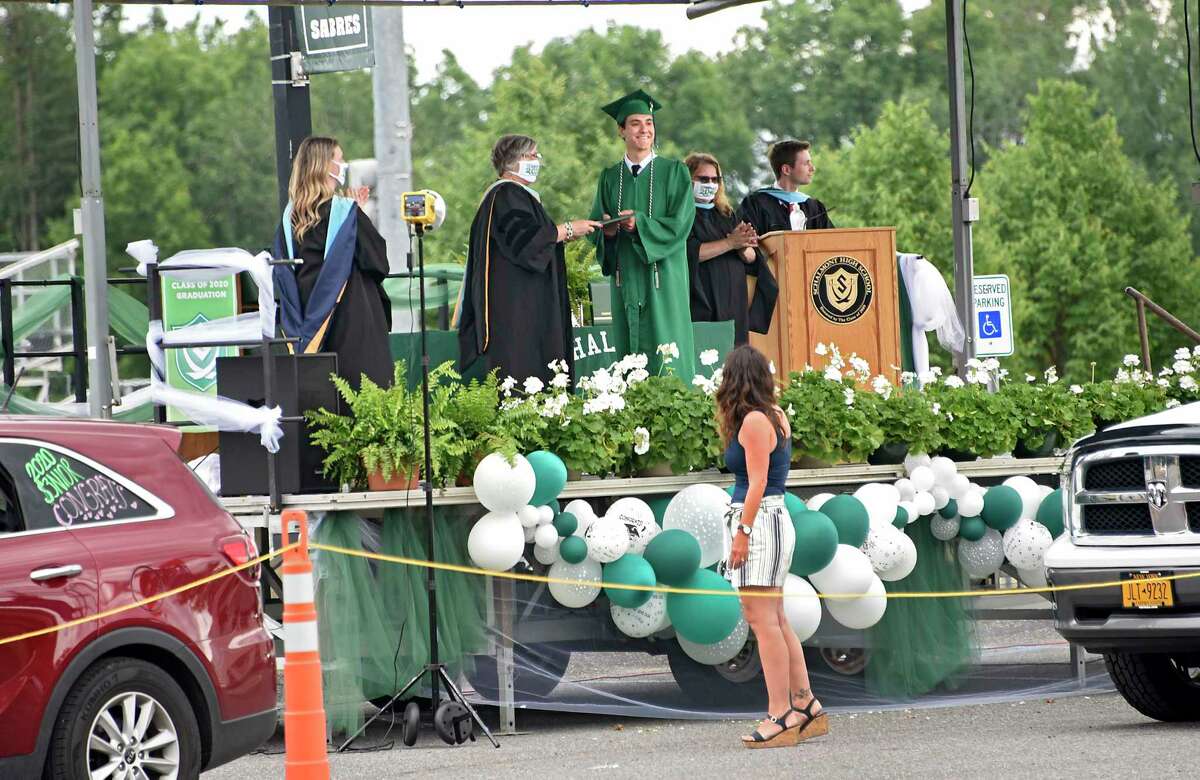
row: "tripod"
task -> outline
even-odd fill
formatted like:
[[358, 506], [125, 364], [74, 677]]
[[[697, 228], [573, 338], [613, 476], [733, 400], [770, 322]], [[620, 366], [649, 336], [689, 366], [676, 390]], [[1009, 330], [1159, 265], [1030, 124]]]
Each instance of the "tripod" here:
[[[437, 633], [437, 598], [434, 569], [428, 566], [426, 582], [429, 617], [429, 662], [373, 716], [339, 746], [335, 752], [344, 752], [370, 725], [393, 707], [429, 673], [431, 692], [429, 714], [431, 723], [439, 706], [439, 683], [445, 685], [448, 700], [459, 702], [466, 710], [474, 724], [482, 731], [496, 748], [501, 747], [475, 710], [466, 699], [439, 660]], [[410, 239], [407, 259], [409, 271], [413, 269], [413, 236], [415, 231], [418, 264], [417, 273], [419, 284], [419, 319], [422, 377], [423, 428], [424, 446], [424, 468], [420, 485], [424, 492], [428, 553], [432, 559], [434, 548], [434, 532], [431, 446], [429, 372], [429, 359], [425, 318], [425, 270], [423, 250], [424, 225], [410, 223]], [[406, 724], [406, 745], [415, 742], [416, 724]], [[413, 742], [408, 741], [407, 734], [412, 734]]]

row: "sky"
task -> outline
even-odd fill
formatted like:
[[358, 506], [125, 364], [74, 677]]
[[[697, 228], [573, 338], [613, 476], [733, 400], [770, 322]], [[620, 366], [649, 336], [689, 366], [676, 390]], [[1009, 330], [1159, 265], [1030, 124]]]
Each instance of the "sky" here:
[[[724, 10], [697, 20], [687, 20], [683, 6], [653, 6], [642, 8], [626, 6], [597, 7], [469, 8], [448, 7], [403, 9], [406, 45], [413, 50], [420, 82], [433, 76], [443, 49], [453, 50], [461, 66], [479, 83], [490, 84], [492, 71], [508, 62], [514, 48], [532, 43], [537, 50], [555, 38], [570, 36], [587, 27], [603, 31], [610, 21], [659, 30], [674, 55], [696, 48], [712, 55], [733, 48], [738, 28], [760, 24], [764, 2]], [[266, 16], [266, 9], [245, 7], [177, 6], [161, 7], [171, 26], [186, 24], [196, 17], [225, 19], [229, 25], [239, 25], [248, 12]], [[150, 16], [151, 6], [128, 5], [125, 17], [134, 25], [142, 22]], [[909, 11], [929, 5], [930, 0], [902, 0], [902, 5]]]

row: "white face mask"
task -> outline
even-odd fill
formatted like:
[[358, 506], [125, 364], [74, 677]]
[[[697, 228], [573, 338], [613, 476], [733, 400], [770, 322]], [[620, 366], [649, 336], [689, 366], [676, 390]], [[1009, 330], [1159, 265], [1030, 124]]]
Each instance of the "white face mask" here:
[[347, 178], [347, 174], [349, 167], [349, 163], [343, 162], [333, 161], [334, 164], [338, 166], [338, 173], [330, 173], [330, 176], [336, 180], [339, 186], [345, 186]]
[[539, 175], [541, 164], [541, 160], [523, 160], [517, 162], [516, 175], [531, 184], [535, 182]]
[[703, 203], [708, 203], [714, 200], [719, 189], [719, 185], [715, 183], [697, 182], [693, 182], [694, 197], [696, 201]]

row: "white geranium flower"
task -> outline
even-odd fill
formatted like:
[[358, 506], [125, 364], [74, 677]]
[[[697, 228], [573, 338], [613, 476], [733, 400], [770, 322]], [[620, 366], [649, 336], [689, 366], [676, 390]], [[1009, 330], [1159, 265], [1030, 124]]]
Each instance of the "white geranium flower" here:
[[1000, 369], [997, 374], [998, 379], [1002, 380], [1006, 379], [1009, 375], [1009, 371], [1006, 369]]
[[1170, 387], [1170, 383], [1168, 379], [1164, 378], [1159, 378], [1156, 382], [1157, 385], [1165, 389]]
[[715, 391], [715, 386], [712, 380], [702, 375], [697, 374], [693, 378], [692, 385], [700, 389], [706, 394], [710, 394]]
[[699, 356], [701, 364], [706, 367], [716, 364], [719, 359], [719, 354], [717, 349], [709, 349], [701, 352]]
[[1036, 377], [1030, 374], [1026, 373], [1024, 378], [1027, 383], [1033, 383], [1036, 381]]
[[556, 373], [550, 383], [553, 388], [562, 390], [570, 387], [570, 376], [566, 373]]
[[921, 384], [924, 385], [932, 384], [937, 381], [938, 375], [932, 370], [928, 370], [920, 373], [918, 378]]
[[723, 368], [717, 368], [712, 377], [712, 381], [714, 386], [714, 389], [720, 385], [723, 377]]
[[872, 381], [872, 388], [874, 392], [880, 395], [885, 399], [889, 399], [893, 389], [892, 385], [888, 379], [882, 375], [877, 375]]
[[1043, 373], [1047, 384], [1053, 384], [1057, 382], [1059, 378], [1057, 374], [1057, 370], [1055, 366], [1051, 366]]
[[776, 374], [776, 369], [775, 365], [773, 361], [769, 361], [768, 367], [771, 374], [774, 375]]
[[1188, 360], [1192, 355], [1191, 351], [1187, 348], [1181, 347], [1176, 350], [1174, 354], [1174, 360]]
[[649, 373], [643, 368], [635, 368], [630, 371], [626, 379], [627, 384], [630, 385], [637, 384], [644, 381], [649, 377]]
[[537, 377], [528, 377], [524, 380], [523, 387], [525, 393], [531, 395], [539, 393], [544, 387], [544, 383]]
[[1079, 395], [1084, 392], [1083, 388], [1077, 384], [1072, 384], [1069, 388], [1069, 392], [1075, 395]]
[[1127, 383], [1131, 381], [1131, 375], [1126, 369], [1122, 368], [1116, 372], [1115, 381], [1118, 383]]
[[1162, 377], [1166, 376], [1170, 376], [1174, 374], [1173, 370], [1169, 367], [1163, 367], [1159, 372], [1159, 376]]
[[1192, 350], [1192, 356], [1196, 358], [1200, 358], [1200, 345], [1195, 345]]
[[936, 415], [940, 415], [941, 411], [940, 403], [934, 402], [931, 407], [931, 411]]
[[942, 373], [942, 369], [937, 366], [933, 366], [929, 369], [935, 376], [940, 377]]
[[966, 367], [978, 369], [983, 367], [982, 361], [977, 358], [971, 358], [966, 361]]
[[795, 417], [795, 410], [794, 406], [790, 403], [785, 411], [788, 417]]
[[639, 455], [644, 455], [648, 452], [650, 444], [650, 434], [647, 428], [639, 426], [633, 431], [634, 452]]
[[864, 373], [869, 375], [870, 370], [868, 361], [855, 355], [850, 358], [850, 364], [853, 371], [860, 374]]
[[906, 371], [899, 374], [901, 384], [906, 385], [910, 384], [915, 381], [917, 377], [916, 373]]
[[946, 386], [954, 389], [961, 388], [965, 385], [963, 380], [957, 376], [952, 375], [945, 378], [944, 383]]
[[1176, 373], [1183, 374], [1191, 374], [1194, 370], [1192, 363], [1188, 360], [1178, 360], [1173, 363], [1172, 368]]
[[1191, 376], [1185, 376], [1180, 378], [1179, 385], [1182, 390], [1191, 391], [1197, 389], [1197, 381]]
[[501, 384], [500, 389], [502, 393], [505, 397], [508, 397], [517, 383], [517, 380], [511, 376], [507, 376]]
[[1127, 367], [1136, 367], [1140, 365], [1140, 359], [1137, 355], [1131, 354], [1126, 354], [1123, 358], [1122, 364]]
[[831, 364], [824, 369], [824, 378], [829, 381], [840, 382], [842, 379], [841, 371], [836, 367]]
[[993, 357], [989, 357], [983, 361], [983, 367], [990, 372], [996, 372], [999, 368], [999, 360]]
[[613, 385], [613, 377], [608, 370], [604, 368], [600, 368], [593, 373], [590, 388], [601, 394], [607, 393]]
[[853, 406], [855, 398], [855, 391], [851, 388], [844, 388], [844, 392], [843, 390], [845, 404], [848, 406]]
[[612, 411], [620, 411], [625, 409], [626, 405], [624, 397], [617, 395], [608, 395], [608, 408]]
[[826, 355], [828, 351], [827, 347], [823, 342], [819, 342], [816, 346], [814, 350], [816, 355], [822, 356]]
[[1170, 399], [1165, 403], [1165, 408], [1169, 409], [1177, 407], [1181, 405], [1181, 402], [1175, 399]]
[[669, 363], [671, 360], [679, 358], [680, 355], [678, 347], [675, 342], [670, 342], [672, 343], [658, 345], [657, 350], [658, 354], [662, 356], [664, 363]]

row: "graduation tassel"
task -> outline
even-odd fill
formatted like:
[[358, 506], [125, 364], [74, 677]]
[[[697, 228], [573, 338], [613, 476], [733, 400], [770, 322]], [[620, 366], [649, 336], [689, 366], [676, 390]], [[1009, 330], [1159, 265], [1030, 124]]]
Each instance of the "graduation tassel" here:
[[656, 262], [653, 266], [654, 272], [654, 285], [656, 290], [659, 289], [659, 270], [658, 265]]

